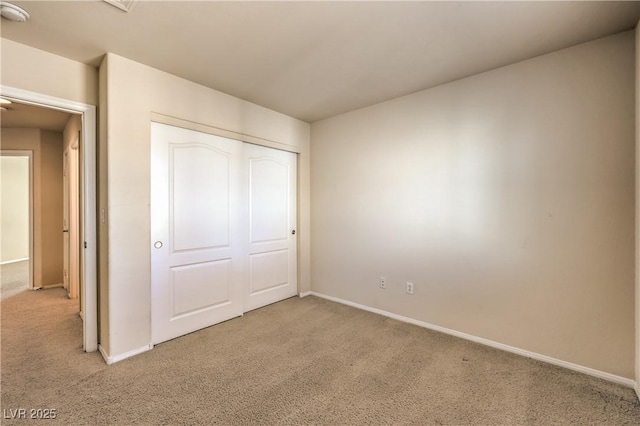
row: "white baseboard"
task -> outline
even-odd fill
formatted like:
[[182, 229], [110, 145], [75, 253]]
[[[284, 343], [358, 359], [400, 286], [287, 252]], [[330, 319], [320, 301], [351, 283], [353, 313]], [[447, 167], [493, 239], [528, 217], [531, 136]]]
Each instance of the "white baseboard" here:
[[310, 291], [306, 291], [308, 292], [303, 292], [299, 294], [299, 297], [302, 298], [306, 297], [312, 294], [312, 292]]
[[0, 262], [0, 266], [9, 264], [21, 262], [30, 260], [29, 259], [27, 256], [27, 258], [23, 258], [11, 260], [6, 261], [2, 262]]
[[533, 359], [562, 367], [628, 387], [635, 389], [639, 396], [638, 385], [634, 380], [590, 368], [576, 364], [557, 359], [544, 355], [518, 348], [450, 329], [421, 321], [357, 303], [311, 291], [311, 295], [388, 317], [394, 319], [450, 335], [498, 349]]
[[42, 286], [41, 288], [46, 290], [47, 289], [57, 288], [64, 287], [63, 283], [58, 283], [56, 284], [51, 284]]
[[153, 348], [153, 345], [146, 345], [142, 347], [135, 349], [119, 355], [113, 356], [109, 356], [106, 352], [101, 345], [98, 345], [99, 352], [100, 352], [107, 365], [110, 365], [128, 358], [150, 350]]

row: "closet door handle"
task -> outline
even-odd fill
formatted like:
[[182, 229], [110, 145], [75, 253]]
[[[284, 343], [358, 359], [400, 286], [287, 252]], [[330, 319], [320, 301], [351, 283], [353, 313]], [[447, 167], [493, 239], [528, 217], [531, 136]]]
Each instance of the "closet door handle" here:
[[154, 247], [157, 249], [159, 249], [163, 247], [163, 243], [161, 241], [157, 241], [154, 243]]

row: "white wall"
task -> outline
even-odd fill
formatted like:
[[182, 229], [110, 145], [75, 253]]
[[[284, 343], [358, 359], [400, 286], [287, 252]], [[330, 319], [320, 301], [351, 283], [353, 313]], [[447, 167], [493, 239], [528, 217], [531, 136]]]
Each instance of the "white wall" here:
[[0, 263], [29, 259], [29, 157], [3, 156], [0, 158], [1, 210], [1, 240]]
[[41, 205], [41, 189], [40, 133], [40, 129], [16, 129], [2, 128], [0, 131], [0, 137], [2, 144], [2, 149], [9, 150], [25, 150], [33, 152], [32, 160], [33, 186], [33, 192], [32, 196], [33, 204], [33, 257], [32, 261], [33, 277], [33, 283], [34, 287], [38, 287], [42, 286], [42, 245], [41, 216], [42, 212]]
[[100, 194], [99, 209], [106, 211], [106, 222], [100, 226], [101, 252], [108, 251], [108, 259], [101, 259], [100, 281], [101, 313], [100, 346], [109, 358], [118, 359], [148, 347], [151, 341], [150, 212], [150, 127], [152, 119], [184, 125], [198, 129], [210, 126], [222, 131], [242, 135], [243, 140], [293, 151], [299, 153], [299, 284], [302, 291], [309, 290], [309, 124], [115, 55], [108, 54], [100, 69], [100, 104], [102, 125], [100, 145]]
[[[627, 32], [512, 65], [312, 124], [311, 130], [312, 148], [312, 291], [325, 294], [627, 378], [634, 378], [634, 32]], [[404, 282], [415, 282], [415, 295], [405, 294]], [[378, 289], [378, 276], [386, 276], [389, 289]]]

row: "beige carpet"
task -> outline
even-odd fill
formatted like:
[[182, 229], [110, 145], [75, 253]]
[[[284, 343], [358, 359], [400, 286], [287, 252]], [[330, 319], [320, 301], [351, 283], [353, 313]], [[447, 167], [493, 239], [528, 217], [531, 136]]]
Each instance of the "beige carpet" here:
[[16, 294], [20, 292], [28, 290], [29, 286], [29, 261], [23, 261], [0, 265], [0, 290], [2, 299]]
[[[640, 424], [640, 405], [632, 390], [604, 381], [316, 298], [291, 299], [249, 313], [245, 316], [160, 345], [149, 352], [107, 367], [98, 354], [84, 354], [81, 349], [81, 325], [76, 302], [67, 299], [62, 289], [20, 293], [2, 301], [1, 402], [4, 418], [14, 409], [57, 409], [57, 420], [38, 421], [42, 424], [217, 424], [221, 425], [280, 424], [302, 425], [417, 424], [560, 424]], [[2, 424], [23, 424], [27, 421], [2, 419]]]

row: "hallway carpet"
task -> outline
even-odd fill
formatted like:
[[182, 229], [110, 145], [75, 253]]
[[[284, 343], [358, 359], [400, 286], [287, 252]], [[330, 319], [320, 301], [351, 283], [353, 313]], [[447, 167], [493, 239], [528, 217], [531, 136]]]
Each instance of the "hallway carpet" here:
[[29, 289], [29, 261], [22, 261], [0, 265], [0, 288], [1, 298], [4, 298], [12, 296], [18, 293]]
[[38, 420], [39, 424], [92, 425], [171, 424], [268, 425], [453, 424], [457, 425], [570, 424], [624, 425], [640, 423], [640, 404], [631, 389], [543, 363], [313, 297], [289, 299], [204, 330], [159, 345], [150, 351], [107, 367], [97, 353], [85, 354], [81, 348], [81, 321], [77, 313], [77, 302], [67, 299], [63, 289], [24, 292], [2, 301], [2, 335], [1, 364], [3, 425], [28, 423], [32, 421], [6, 419], [18, 409], [56, 409], [56, 420]]

